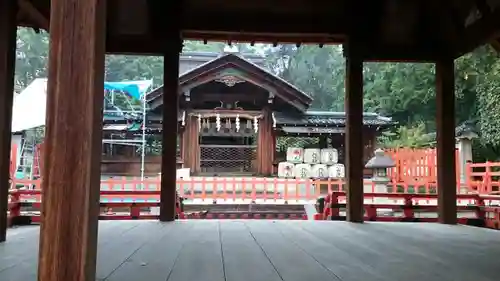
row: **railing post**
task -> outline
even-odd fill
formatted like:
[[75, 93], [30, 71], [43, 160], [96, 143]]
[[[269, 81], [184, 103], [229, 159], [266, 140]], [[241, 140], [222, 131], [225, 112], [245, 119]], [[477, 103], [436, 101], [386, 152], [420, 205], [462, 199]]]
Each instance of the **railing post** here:
[[485, 204], [484, 200], [480, 195], [476, 195], [476, 207], [477, 207], [476, 211], [476, 215], [477, 219], [478, 219], [485, 223], [485, 216], [486, 218], [485, 209], [484, 211]]
[[372, 204], [365, 207], [366, 213], [367, 216], [369, 221], [376, 221], [377, 217], [377, 209], [376, 205], [372, 205]]
[[490, 169], [491, 165], [490, 161], [487, 161], [485, 164], [485, 172], [482, 183], [482, 190], [478, 193], [483, 194], [489, 194], [491, 191], [491, 182]]
[[130, 208], [130, 215], [132, 219], [139, 219], [140, 215], [140, 207], [136, 206], [133, 202]]
[[339, 199], [337, 194], [331, 192], [330, 203], [327, 205], [329, 209], [329, 214], [330, 218], [327, 218], [331, 220], [334, 217], [339, 217], [340, 215], [340, 209], [338, 205], [339, 203]]
[[467, 189], [467, 192], [469, 192], [472, 190], [473, 190], [471, 174], [472, 174], [472, 168], [471, 163], [472, 162], [468, 161], [465, 166], [465, 172], [464, 170], [465, 178], [465, 185]]
[[8, 207], [10, 215], [9, 214], [8, 223], [10, 227], [11, 227], [16, 224], [16, 218], [21, 217], [20, 194], [14, 191], [14, 192], [10, 194], [11, 200], [11, 202]]
[[404, 219], [407, 220], [413, 220], [414, 218], [413, 201], [411, 197], [405, 197], [405, 203], [404, 201], [403, 211]]

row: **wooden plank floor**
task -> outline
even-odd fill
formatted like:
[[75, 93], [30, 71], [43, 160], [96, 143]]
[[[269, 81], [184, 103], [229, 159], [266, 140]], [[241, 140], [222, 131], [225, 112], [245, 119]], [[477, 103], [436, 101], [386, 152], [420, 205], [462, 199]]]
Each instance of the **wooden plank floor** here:
[[[473, 281], [500, 280], [500, 231], [461, 226], [415, 223], [376, 223], [354, 224], [342, 222], [292, 221], [181, 221], [171, 223], [162, 223], [153, 221], [100, 222], [97, 280], [116, 281], [264, 281], [323, 281], [334, 280], [351, 281], [434, 280]], [[8, 230], [8, 242], [0, 244], [0, 281], [27, 281], [36, 280], [38, 237], [39, 227], [30, 226]]]

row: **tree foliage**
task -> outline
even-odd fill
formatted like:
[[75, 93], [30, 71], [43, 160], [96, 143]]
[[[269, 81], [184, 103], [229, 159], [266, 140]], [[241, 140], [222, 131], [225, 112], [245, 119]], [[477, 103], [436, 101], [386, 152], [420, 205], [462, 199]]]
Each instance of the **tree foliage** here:
[[418, 148], [427, 147], [431, 145], [432, 137], [428, 134], [426, 132], [424, 123], [420, 123], [416, 125], [411, 127], [402, 126], [398, 127], [395, 132], [389, 131], [382, 132], [381, 136], [378, 138], [378, 142], [383, 146], [387, 148]]

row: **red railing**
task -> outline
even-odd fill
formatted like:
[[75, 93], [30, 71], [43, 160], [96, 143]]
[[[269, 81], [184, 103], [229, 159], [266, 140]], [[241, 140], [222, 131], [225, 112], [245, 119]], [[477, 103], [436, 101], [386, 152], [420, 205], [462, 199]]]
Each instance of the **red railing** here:
[[[314, 204], [319, 197], [330, 194], [329, 210], [331, 219], [342, 219], [341, 214], [345, 205], [344, 180], [308, 180], [292, 179], [238, 178], [208, 179], [199, 179], [177, 180], [177, 191], [184, 200], [185, 205], [233, 204], [250, 203], [254, 204], [295, 205]], [[122, 178], [105, 180], [101, 184], [101, 210], [100, 219], [158, 219], [158, 213], [154, 209], [159, 206], [160, 190], [160, 183], [158, 178], [142, 180], [127, 180]], [[437, 195], [427, 190], [413, 190], [412, 194], [398, 192], [394, 186], [391, 193], [374, 193], [375, 187], [371, 181], [365, 181], [365, 206], [366, 220], [393, 221], [437, 221]], [[16, 181], [10, 193], [9, 216], [14, 223], [25, 223], [38, 222], [42, 198], [41, 181]], [[477, 194], [460, 194], [457, 198], [458, 211], [463, 223], [482, 221], [486, 226], [498, 228], [500, 196], [481, 196]], [[205, 214], [196, 213], [188, 214], [179, 211], [179, 218], [232, 218], [303, 219], [307, 218], [295, 212], [269, 213], [260, 213], [252, 214], [235, 212], [231, 213]], [[378, 212], [381, 208], [392, 212], [385, 212], [382, 217]]]
[[[202, 178], [178, 179], [176, 188], [181, 196], [189, 203], [203, 204], [222, 203], [243, 203], [247, 202], [272, 203], [314, 203], [319, 196], [330, 194], [335, 191], [344, 191], [346, 181], [342, 179], [327, 179], [323, 180], [301, 179], [255, 178]], [[101, 181], [101, 202], [159, 202], [160, 178], [133, 179], [122, 177], [124, 178], [112, 178]], [[364, 180], [364, 193], [425, 194], [436, 194], [436, 186], [431, 184], [416, 186], [410, 184], [389, 182], [383, 191], [377, 189], [377, 185], [372, 180]], [[12, 190], [39, 190], [41, 185], [41, 180], [16, 180], [11, 184], [17, 188]], [[24, 197], [32, 201], [40, 201], [40, 195], [24, 193]], [[423, 202], [429, 203], [432, 199], [422, 199]]]
[[467, 185], [470, 191], [476, 192], [480, 194], [500, 194], [500, 162], [488, 162], [484, 163], [468, 163], [466, 173], [467, 181]]
[[[400, 148], [392, 150], [386, 150], [386, 154], [392, 158], [395, 163], [395, 167], [388, 169], [388, 174], [392, 186], [396, 187], [395, 191], [402, 192], [413, 192], [412, 189], [424, 190], [429, 193], [435, 193], [437, 181], [437, 156], [436, 149], [412, 149]], [[482, 194], [489, 194], [500, 193], [500, 162], [470, 163], [466, 165], [465, 178], [465, 182], [460, 183], [460, 171], [459, 156], [457, 151], [456, 160], [457, 190], [461, 187], [470, 192], [478, 192]], [[33, 174], [38, 175], [43, 168], [43, 163], [39, 160], [43, 152], [43, 144], [36, 145], [36, 151], [34, 158]], [[17, 153], [17, 145], [13, 144], [11, 152], [11, 178], [15, 177]], [[140, 185], [139, 180], [134, 180], [126, 179], [126, 185]], [[150, 183], [159, 186], [158, 180], [151, 179]], [[118, 179], [105, 180], [109, 183]], [[116, 182], [117, 185], [121, 184]]]
[[[427, 149], [419, 149], [400, 148], [396, 149], [389, 149], [385, 150], [386, 154], [393, 159], [395, 166], [389, 169], [388, 173], [392, 183], [404, 183], [412, 185], [424, 185], [435, 184], [437, 181], [437, 150], [433, 148]], [[456, 150], [456, 160], [457, 182], [459, 182], [460, 173], [459, 156], [458, 150]]]
[[[365, 213], [364, 220], [369, 221], [406, 222], [438, 222], [437, 214], [438, 210], [438, 205], [422, 205], [418, 203], [424, 200], [437, 200], [437, 194], [431, 195], [418, 194], [372, 193], [364, 193], [365, 199], [369, 198], [373, 199], [374, 203], [365, 203], [364, 208]], [[462, 201], [469, 201], [470, 204], [457, 206], [458, 222], [462, 224], [481, 226], [496, 229], [500, 229], [500, 197], [492, 195], [488, 196], [465, 194], [457, 195], [457, 200]], [[343, 192], [333, 192], [325, 198], [324, 207], [321, 211], [321, 214], [316, 215], [315, 219], [320, 220], [345, 220], [345, 210], [346, 206], [345, 202], [346, 194]], [[404, 199], [404, 204], [389, 204], [390, 199]]]

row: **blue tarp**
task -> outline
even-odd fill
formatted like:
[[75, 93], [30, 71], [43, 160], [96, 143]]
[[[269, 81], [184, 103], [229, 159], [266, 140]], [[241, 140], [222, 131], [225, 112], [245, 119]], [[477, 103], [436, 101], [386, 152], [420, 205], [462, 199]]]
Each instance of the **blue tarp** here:
[[143, 96], [150, 86], [151, 86], [152, 82], [151, 80], [147, 80], [143, 81], [135, 81], [113, 82], [105, 82], [104, 85], [105, 90], [114, 91], [121, 91], [126, 93], [136, 100], [141, 100]]

